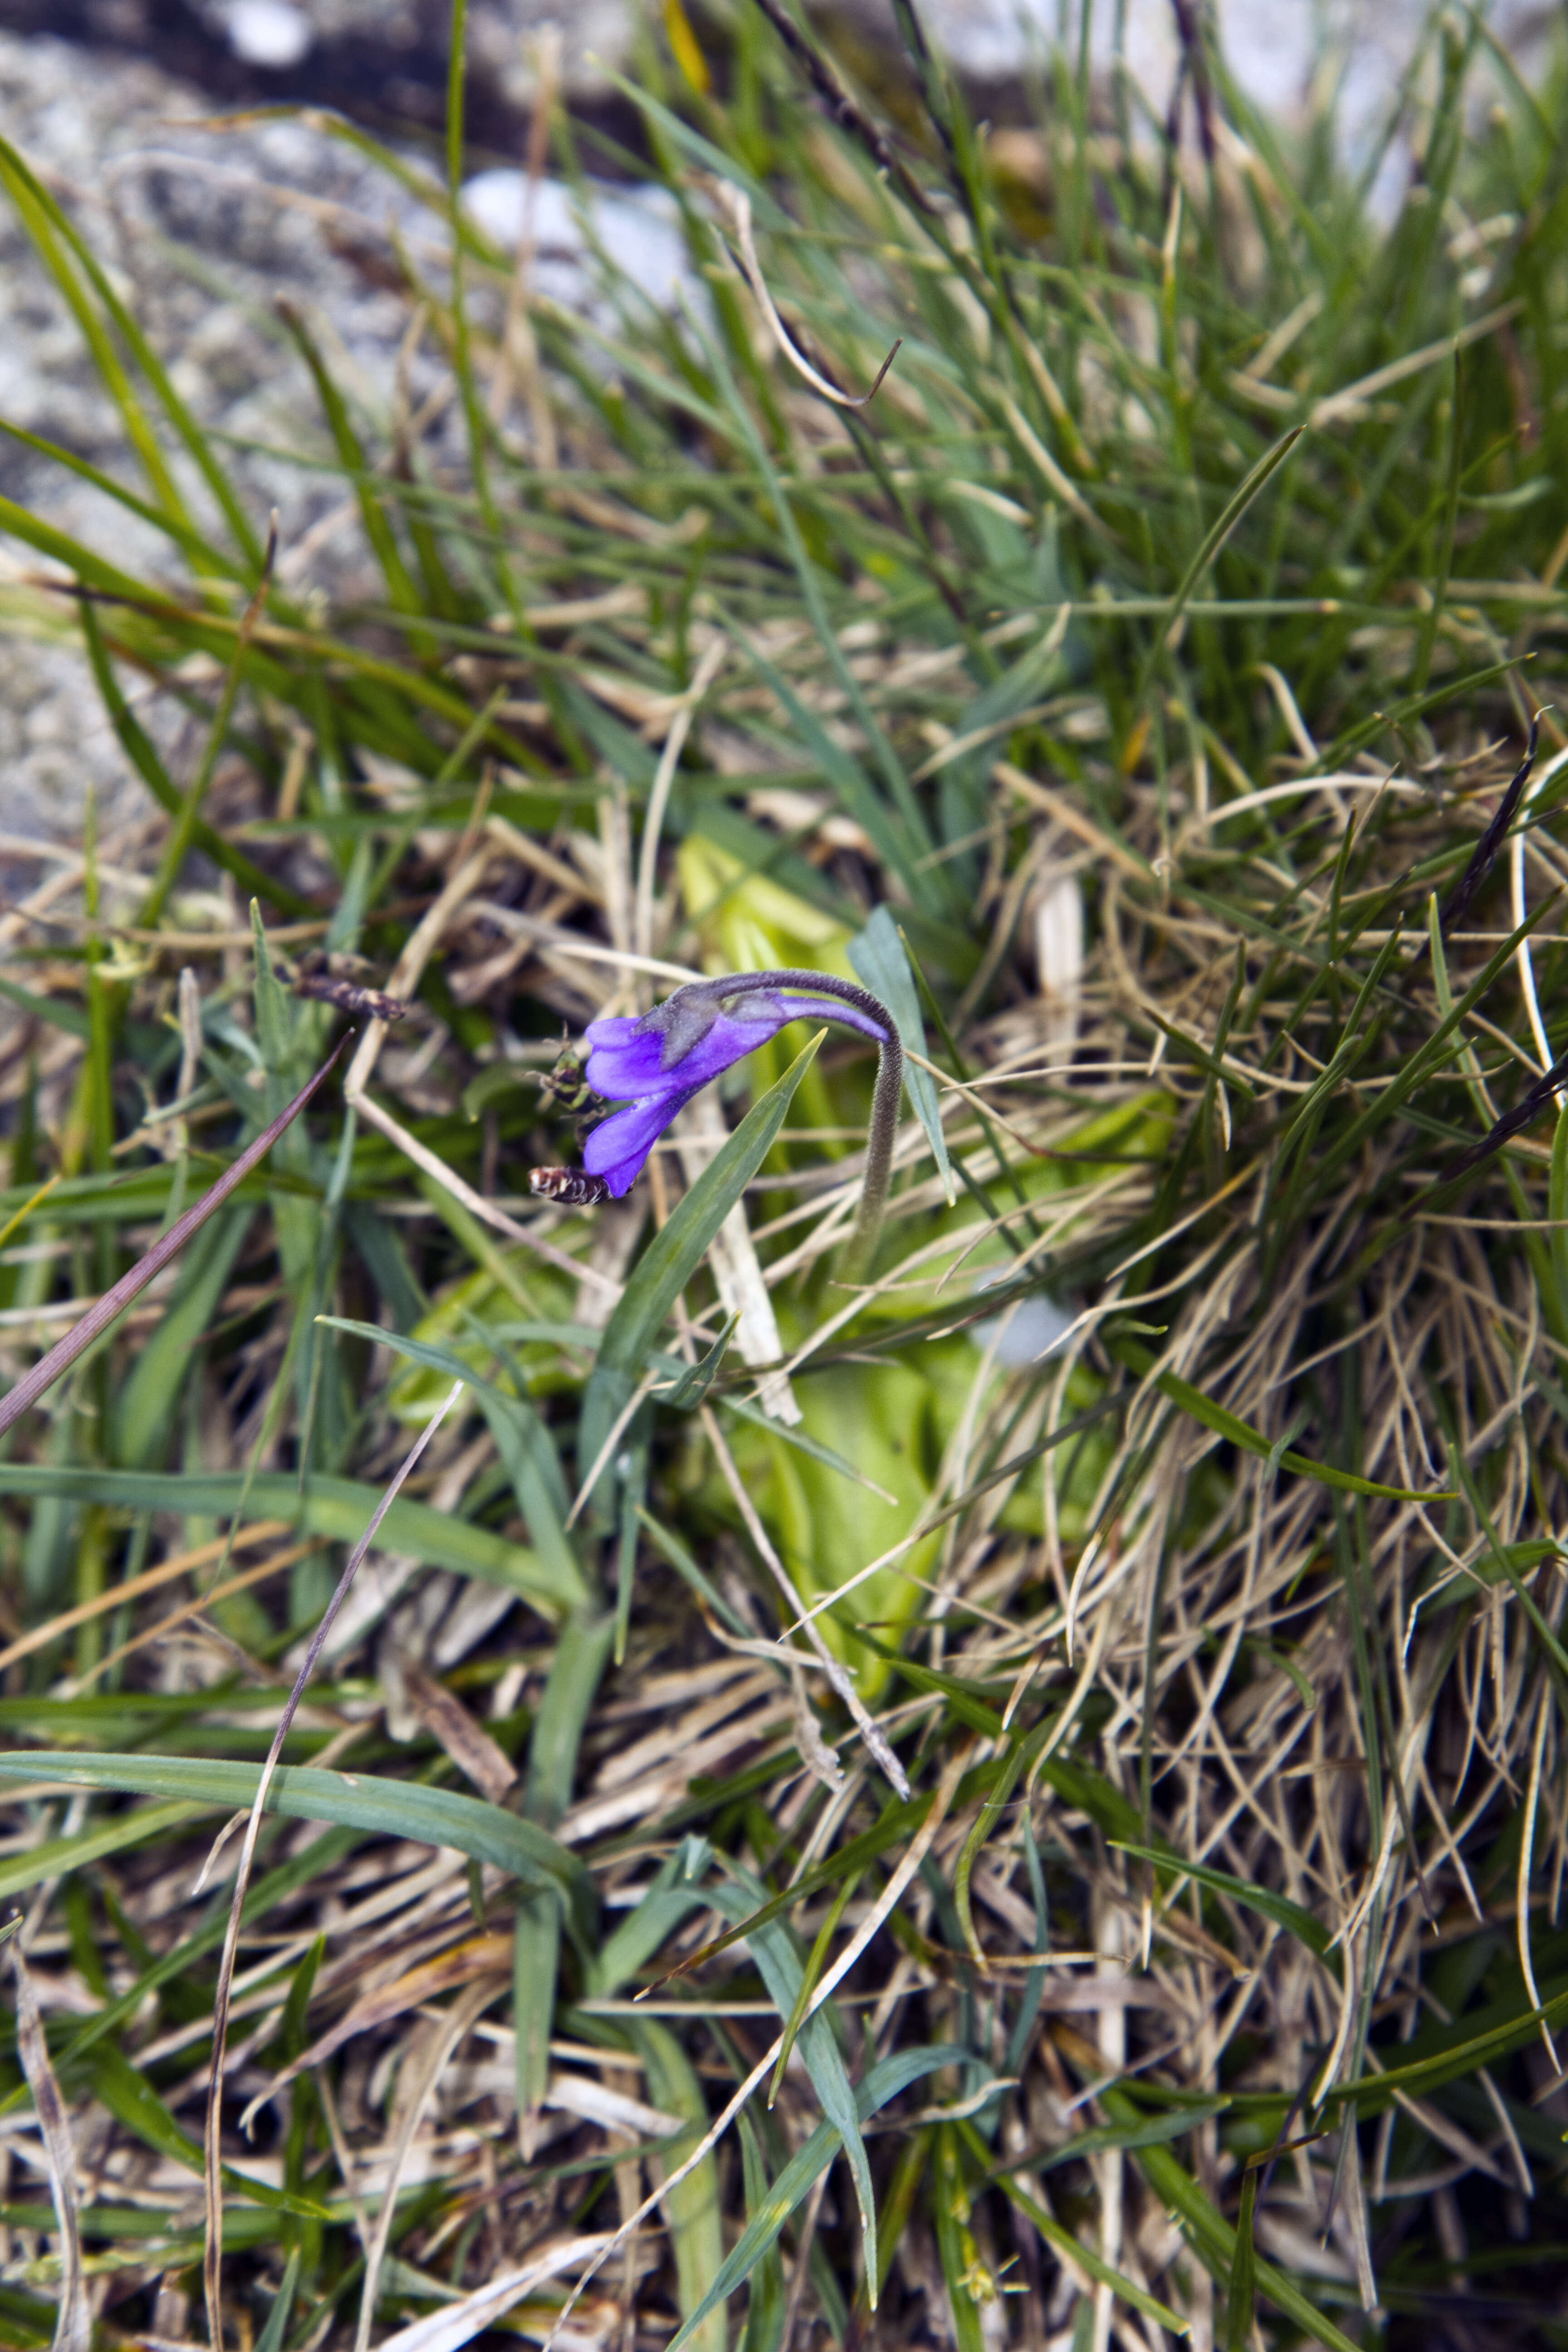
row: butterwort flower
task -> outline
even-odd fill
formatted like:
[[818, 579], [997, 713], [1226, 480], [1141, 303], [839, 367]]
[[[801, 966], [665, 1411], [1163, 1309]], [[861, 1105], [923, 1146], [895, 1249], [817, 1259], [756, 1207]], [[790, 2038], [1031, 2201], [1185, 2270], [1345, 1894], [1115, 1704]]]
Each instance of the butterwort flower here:
[[796, 1019], [826, 1020], [854, 1029], [879, 1046], [879, 1063], [858, 1229], [874, 1228], [885, 1201], [902, 1072], [902, 1053], [894, 1022], [883, 1003], [867, 990], [834, 976], [800, 970], [775, 970], [689, 983], [645, 1015], [609, 1017], [588, 1027], [584, 1080], [595, 1094], [623, 1106], [591, 1131], [584, 1145], [583, 1171], [539, 1169], [530, 1174], [534, 1193], [585, 1206], [625, 1196], [641, 1172], [655, 1143], [688, 1101], [702, 1088]]

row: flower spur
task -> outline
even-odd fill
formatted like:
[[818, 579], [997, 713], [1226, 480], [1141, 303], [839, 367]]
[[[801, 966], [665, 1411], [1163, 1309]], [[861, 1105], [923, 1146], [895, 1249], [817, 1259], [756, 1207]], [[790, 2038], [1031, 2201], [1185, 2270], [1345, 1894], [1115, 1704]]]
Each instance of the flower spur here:
[[683, 986], [646, 1015], [607, 1017], [588, 1027], [584, 1080], [595, 1094], [621, 1106], [590, 1132], [584, 1148], [584, 1170], [534, 1169], [529, 1180], [532, 1193], [574, 1205], [595, 1205], [625, 1196], [640, 1174], [657, 1140], [696, 1093], [796, 1019], [826, 1020], [851, 1028], [876, 1044], [879, 1056], [860, 1204], [851, 1246], [857, 1261], [868, 1257], [886, 1203], [902, 1075], [903, 1052], [892, 1017], [881, 1001], [862, 987], [826, 973], [784, 969], [721, 976]]

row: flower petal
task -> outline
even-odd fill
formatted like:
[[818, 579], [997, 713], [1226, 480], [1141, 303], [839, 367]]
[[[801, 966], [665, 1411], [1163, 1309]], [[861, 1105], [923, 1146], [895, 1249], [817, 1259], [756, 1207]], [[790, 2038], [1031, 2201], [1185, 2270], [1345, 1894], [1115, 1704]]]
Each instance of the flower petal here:
[[646, 1101], [697, 1091], [797, 1019], [825, 1020], [853, 1028], [879, 1044], [886, 1038], [881, 1024], [858, 1008], [827, 994], [795, 993], [771, 987], [744, 989], [721, 1008], [721, 982], [696, 982], [678, 991], [652, 1013], [639, 1017], [612, 1016], [594, 1023], [585, 1033], [590, 1052], [584, 1073], [588, 1087], [608, 1101]]
[[[587, 1085], [607, 1100], [654, 1100], [696, 1092], [767, 1040], [793, 1014], [785, 1011], [779, 1015], [742, 1021], [710, 1012], [689, 1047], [666, 1065], [670, 1040], [668, 1029], [616, 1020], [595, 1023], [587, 1034], [592, 1048], [584, 1071]], [[617, 1034], [601, 1043], [596, 1033], [614, 1029]]]
[[608, 1101], [631, 1100], [668, 1092], [682, 1082], [679, 1071], [666, 1073], [661, 1067], [662, 1034], [647, 1029], [635, 1017], [620, 1016], [595, 1021], [584, 1034], [590, 1051], [584, 1073], [587, 1086]]
[[887, 1030], [881, 1023], [855, 1006], [830, 995], [816, 997], [805, 993], [792, 998], [781, 992], [768, 1001], [776, 1016], [764, 1034], [772, 1035], [792, 1020], [825, 1021], [854, 1029], [879, 1045], [887, 1042]]
[[589, 1087], [607, 1100], [626, 1105], [592, 1129], [584, 1146], [584, 1170], [603, 1181], [612, 1197], [622, 1198], [637, 1181], [657, 1139], [687, 1100], [795, 1020], [828, 1021], [857, 1030], [880, 1045], [888, 1042], [889, 1029], [862, 1008], [803, 986], [806, 975], [786, 974], [784, 986], [772, 985], [773, 975], [689, 983], [646, 1015], [606, 1017], [591, 1024], [584, 1035], [590, 1050], [584, 1072]]
[[694, 1090], [687, 1089], [630, 1105], [600, 1123], [585, 1139], [582, 1161], [585, 1171], [604, 1178], [613, 1197], [623, 1198], [641, 1172], [656, 1140]]

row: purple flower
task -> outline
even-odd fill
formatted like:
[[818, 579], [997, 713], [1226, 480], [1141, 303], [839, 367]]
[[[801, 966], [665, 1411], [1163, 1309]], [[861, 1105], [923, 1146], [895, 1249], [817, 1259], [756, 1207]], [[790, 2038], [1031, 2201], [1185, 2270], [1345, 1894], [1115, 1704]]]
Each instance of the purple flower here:
[[622, 1198], [638, 1177], [657, 1139], [693, 1095], [795, 1019], [828, 1020], [851, 1027], [877, 1044], [883, 1054], [898, 1045], [891, 1018], [870, 992], [830, 976], [798, 971], [775, 971], [690, 983], [642, 1017], [619, 1016], [595, 1022], [587, 1031], [586, 1084], [599, 1096], [625, 1104], [588, 1135], [584, 1152], [584, 1170], [603, 1183], [607, 1197]]

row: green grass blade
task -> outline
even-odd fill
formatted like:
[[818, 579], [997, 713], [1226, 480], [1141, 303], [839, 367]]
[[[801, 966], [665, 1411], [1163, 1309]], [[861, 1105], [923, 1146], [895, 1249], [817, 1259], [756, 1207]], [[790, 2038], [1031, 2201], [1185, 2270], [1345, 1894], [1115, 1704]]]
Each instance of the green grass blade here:
[[[710, 2151], [687, 2178], [668, 2190], [663, 2203], [676, 2264], [679, 2301], [683, 2323], [679, 2337], [696, 2352], [726, 2352], [727, 2330], [722, 2304], [714, 2304], [709, 2291], [723, 2263], [724, 2242], [718, 2165]], [[673, 2033], [654, 2021], [637, 2021], [632, 2030], [642, 2058], [650, 2103], [666, 2113], [680, 2116], [693, 2127], [687, 2140], [674, 2139], [666, 2161], [673, 2170], [709, 2123], [707, 2101], [695, 2068]]]
[[[199, 2175], [204, 2169], [203, 2147], [181, 2128], [146, 2075], [112, 2044], [100, 2047], [90, 2063], [93, 2091], [118, 2121], [156, 2153]], [[221, 2168], [222, 2186], [231, 2193], [294, 2219], [320, 2224], [331, 2219], [327, 2210], [314, 2200], [297, 2197], [258, 2180], [226, 2164]]]
[[255, 2352], [283, 2352], [288, 2323], [292, 2310], [303, 2258], [303, 2246], [297, 2242], [289, 2252], [282, 2278], [255, 2347]]
[[1210, 564], [1219, 553], [1267, 482], [1289, 456], [1306, 427], [1293, 426], [1251, 469], [1200, 543], [1159, 623], [1133, 697], [1133, 711], [1142, 712], [1156, 671], [1172, 634]]
[[[717, 2270], [697, 2310], [671, 2341], [668, 2352], [680, 2352], [690, 2340], [690, 2329], [743, 2284], [776, 2241], [784, 2224], [839, 2150], [838, 2134], [830, 2123], [820, 2123], [778, 2174], [761, 2208], [752, 2212], [741, 2236]], [[941, 2045], [901, 2052], [874, 2063], [855, 2093], [856, 2117], [863, 2125], [902, 2091], [944, 2066], [963, 2063], [970, 2054], [959, 2045]]]
[[1226, 2290], [1226, 2352], [1246, 2352], [1252, 2336], [1255, 2287], [1254, 2216], [1258, 2187], [1258, 2167], [1249, 2164], [1244, 2171], [1237, 2227], [1235, 2252]]
[[[36, 238], [41, 234], [50, 239], [56, 278], [85, 325], [85, 301], [62, 266], [55, 238], [66, 245], [90, 282], [111, 323], [158, 395], [162, 406], [219, 504], [247, 564], [259, 569], [263, 547], [212, 450], [211, 443], [180, 396], [134, 314], [115, 292], [110, 278], [64, 212], [10, 143], [0, 139], [0, 176]], [[190, 523], [151, 435], [150, 427], [102, 329], [95, 322], [89, 340], [96, 360], [104, 345], [110, 366], [105, 376], [156, 487], [169, 480], [168, 511], [188, 530]]]
[[[356, 1541], [380, 1498], [380, 1490], [367, 1484], [312, 1473], [301, 1486], [295, 1474], [262, 1473], [247, 1479], [241, 1473], [160, 1474], [0, 1462], [0, 1493], [130, 1507], [230, 1517], [245, 1502], [255, 1515], [338, 1541]], [[578, 1589], [563, 1585], [531, 1550], [479, 1526], [399, 1496], [382, 1522], [382, 1539], [389, 1549], [406, 1553], [429, 1566], [443, 1567], [514, 1590], [552, 1621], [562, 1619], [577, 1601]]]
[[691, 1187], [638, 1261], [606, 1326], [584, 1395], [578, 1438], [579, 1472], [584, 1479], [592, 1472], [617, 1419], [629, 1402], [645, 1360], [681, 1289], [695, 1272], [714, 1235], [772, 1148], [799, 1084], [816, 1058], [820, 1031], [770, 1090], [755, 1104]]
[[1260, 1914], [1296, 1937], [1312, 1955], [1327, 1962], [1337, 1975], [1341, 1969], [1328, 1932], [1312, 1915], [1292, 1900], [1211, 1865], [1187, 1861], [1171, 1850], [1133, 1844], [1118, 1839], [1110, 1841], [1117, 1849], [1152, 1864], [1163, 1873], [1191, 1878]]
[[[1181, 2317], [1105, 2261], [1053, 2218], [1020, 2184], [1005, 2175], [998, 2184], [1012, 2203], [1025, 2215], [1047, 2243], [1121, 2299], [1182, 2338], [1191, 2332]], [[984, 2142], [970, 2124], [961, 2123], [955, 2127], [979, 2162], [988, 2163], [989, 2154]]]
[[[83, 636], [100, 694], [121, 747], [158, 803], [170, 816], [179, 816], [183, 798], [125, 698], [113, 674], [96, 607], [90, 599], [83, 596], [79, 606]], [[230, 875], [247, 897], [258, 898], [296, 917], [314, 914], [310, 903], [259, 867], [198, 814], [191, 827], [191, 843]]]
[[[855, 2185], [868, 2276], [876, 2273], [876, 2206], [868, 2160], [856, 2116], [854, 2093], [825, 2006], [796, 2027], [796, 2043], [826, 2116], [842, 2141]], [[761, 1883], [731, 1864], [732, 1884], [711, 1890], [712, 1906], [736, 1922], [747, 1921], [746, 1940], [781, 2018], [788, 2025], [805, 2006], [802, 1994], [805, 1972], [794, 1936], [782, 1919], [758, 1926], [754, 1914], [767, 1894]]]
[[525, 1893], [519, 1901], [513, 1928], [513, 2029], [515, 2039], [515, 2081], [519, 2137], [525, 2162], [532, 2158], [535, 2120], [548, 2087], [551, 2065], [550, 2042], [554, 2026], [563, 1913], [553, 1890]]
[[984, 2352], [985, 2343], [979, 2305], [991, 2285], [968, 2224], [972, 2207], [965, 2181], [961, 2140], [952, 2124], [938, 2125], [933, 2138], [934, 2175], [933, 2215], [938, 2258], [947, 2291], [949, 2322], [956, 2352]]
[[566, 1533], [555, 1497], [560, 1475], [548, 1430], [526, 1395], [510, 1393], [481, 1376], [455, 1350], [342, 1317], [324, 1315], [317, 1318], [323, 1327], [344, 1331], [468, 1384], [492, 1433], [527, 1526], [534, 1555], [543, 1565], [554, 1589], [581, 1607], [592, 1598], [583, 1568]]
[[89, 1349], [93, 1348], [163, 1266], [176, 1261], [190, 1240], [288, 1131], [329, 1074], [341, 1051], [341, 1045], [292, 1099], [186, 1213], [157, 1239], [124, 1276], [106, 1289], [78, 1325], [0, 1399], [0, 1433], [13, 1427]]
[[[174, 1829], [195, 1819], [210, 1808], [202, 1803], [178, 1799], [147, 1806], [92, 1825], [68, 1837], [47, 1840], [20, 1855], [12, 1855], [0, 1862], [0, 1898], [21, 1893], [29, 1887], [86, 1867], [102, 1857], [125, 1852], [151, 1838], [163, 1838]], [[37, 1778], [48, 1779], [47, 1769]]]
[[600, 1999], [613, 1995], [647, 1966], [672, 1932], [693, 1910], [707, 1906], [709, 1895], [700, 1885], [712, 1852], [705, 1839], [693, 1837], [683, 1840], [676, 1852], [667, 1857], [637, 1906], [604, 1940], [591, 1966], [591, 1990]]
[[[907, 951], [889, 908], [879, 906], [864, 929], [850, 942], [847, 952], [858, 975], [890, 1011], [906, 1053], [926, 1055], [926, 1039], [918, 994]], [[906, 1058], [903, 1084], [929, 1141], [950, 1206], [953, 1200], [952, 1181], [936, 1086], [929, 1072]]]
[[[1135, 2160], [1157, 2198], [1186, 2224], [1194, 2249], [1222, 2287], [1229, 2284], [1236, 2262], [1236, 2230], [1218, 2211], [1167, 2147], [1147, 2147], [1135, 2150]], [[1353, 2341], [1324, 2316], [1291, 2277], [1273, 2264], [1254, 2258], [1255, 2287], [1327, 2352], [1354, 2352]], [[1111, 2118], [1134, 2124], [1138, 2113], [1128, 2094], [1110, 2087], [1101, 2095], [1101, 2105]]]
[[[1217, 1435], [1268, 1462], [1274, 1458], [1274, 1447], [1261, 1433], [1173, 1373], [1156, 1373], [1153, 1384], [1175, 1404]], [[1436, 1490], [1427, 1494], [1384, 1485], [1287, 1449], [1279, 1454], [1278, 1466], [1345, 1492], [1398, 1501], [1427, 1501], [1453, 1499], [1449, 1490]], [[1115, 1349], [1134, 1370], [1145, 1374], [1152, 1371], [1155, 1359], [1143, 1348], [1119, 1337]]]
[[[342, 1823], [372, 1834], [418, 1838], [434, 1846], [447, 1846], [509, 1872], [526, 1888], [553, 1891], [566, 1900], [568, 1918], [584, 1933], [595, 1906], [591, 1883], [580, 1861], [538, 1826], [500, 1807], [452, 1791], [363, 1774], [338, 1773], [299, 1767], [278, 1767], [268, 1788], [267, 1809], [289, 1817]], [[24, 1750], [0, 1755], [0, 1781], [17, 1783], [38, 1781], [138, 1793], [237, 1811], [253, 1803], [260, 1778], [260, 1767], [203, 1758], [100, 1755], [88, 1758], [50, 1750]]]

